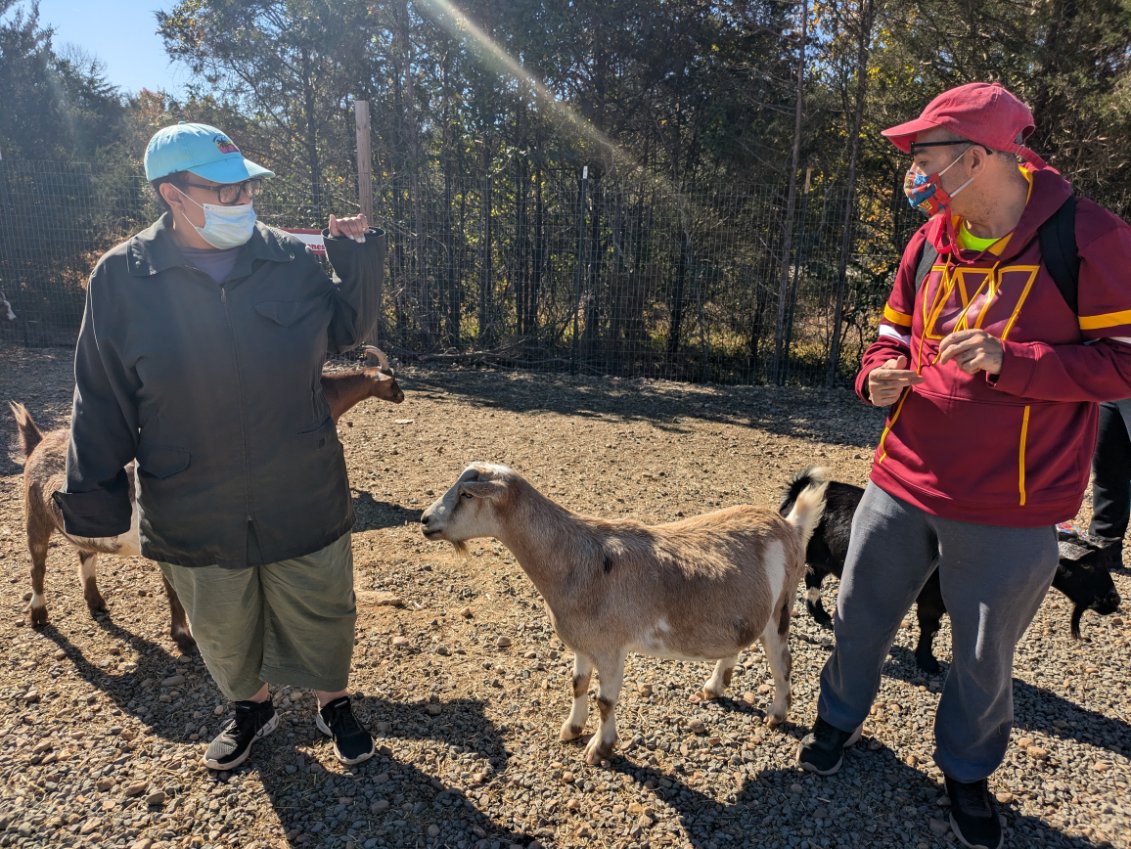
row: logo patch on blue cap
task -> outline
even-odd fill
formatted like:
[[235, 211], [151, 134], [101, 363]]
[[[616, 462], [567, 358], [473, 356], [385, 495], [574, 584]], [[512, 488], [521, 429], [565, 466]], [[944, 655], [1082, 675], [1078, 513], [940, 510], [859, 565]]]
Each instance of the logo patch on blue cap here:
[[213, 140], [221, 154], [240, 153], [239, 148], [229, 139], [223, 136], [217, 135]]

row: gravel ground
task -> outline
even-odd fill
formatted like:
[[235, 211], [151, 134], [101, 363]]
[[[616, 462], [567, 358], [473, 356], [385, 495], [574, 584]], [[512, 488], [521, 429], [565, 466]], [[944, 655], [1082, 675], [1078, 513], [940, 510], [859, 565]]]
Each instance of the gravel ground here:
[[[796, 744], [814, 718], [818, 674], [832, 640], [798, 605], [792, 636], [795, 700], [788, 724], [772, 731], [763, 725], [771, 681], [759, 648], [744, 654], [727, 699], [701, 705], [689, 701], [711, 666], [630, 656], [618, 715], [623, 742], [611, 763], [587, 768], [580, 743], [559, 744], [557, 732], [569, 709], [571, 658], [552, 630], [540, 599], [509, 553], [493, 540], [472, 543], [467, 557], [419, 535], [418, 515], [474, 458], [508, 463], [561, 504], [588, 514], [662, 521], [741, 501], [774, 504], [794, 471], [822, 462], [841, 480], [863, 484], [881, 419], [844, 391], [701, 387], [666, 383], [417, 368], [403, 370], [404, 405], [366, 402], [339, 423], [356, 494], [355, 559], [360, 610], [353, 680], [357, 712], [378, 736], [378, 756], [354, 768], [342, 767], [313, 726], [313, 695], [284, 688], [274, 694], [281, 726], [234, 775], [213, 774], [201, 764], [202, 749], [229, 711], [196, 655], [180, 655], [168, 636], [168, 616], [156, 569], [144, 560], [103, 558], [100, 581], [111, 615], [92, 619], [81, 599], [74, 552], [57, 536], [48, 564], [49, 626], [36, 630], [27, 625], [28, 566], [18, 494], [19, 456], [0, 453], [0, 575], [10, 587], [0, 608], [0, 640], [6, 656], [0, 679], [0, 847], [353, 847], [795, 847], [802, 849], [958, 846], [947, 826], [941, 775], [931, 760], [933, 712], [943, 677], [920, 674], [913, 665], [914, 617], [902, 628], [864, 736], [835, 777], [818, 778], [795, 767]], [[1006, 761], [990, 782], [1002, 804], [1011, 847], [1131, 847], [1131, 636], [1125, 616], [1085, 615], [1083, 643], [1070, 640], [1068, 600], [1053, 592], [1018, 650], [1015, 673], [1016, 724]], [[0, 397], [23, 401], [44, 428], [66, 423], [70, 390], [69, 351], [0, 348]], [[945, 624], [935, 646], [945, 671], [950, 636]], [[1131, 598], [1131, 579], [1125, 569], [1114, 577], [1122, 596]], [[15, 426], [2, 415], [0, 441], [12, 446]], [[824, 604], [833, 605], [837, 586], [829, 580]]]

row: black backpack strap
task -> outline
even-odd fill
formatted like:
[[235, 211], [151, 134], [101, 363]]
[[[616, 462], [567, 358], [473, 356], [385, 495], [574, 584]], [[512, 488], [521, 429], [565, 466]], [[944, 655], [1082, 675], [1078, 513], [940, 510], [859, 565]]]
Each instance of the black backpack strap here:
[[1076, 314], [1078, 305], [1078, 295], [1079, 259], [1075, 234], [1075, 216], [1077, 201], [1075, 194], [1069, 196], [1061, 206], [1038, 230], [1042, 259], [1067, 304]]
[[929, 242], [924, 241], [920, 248], [916, 264], [915, 281], [915, 287], [916, 293], [920, 289], [923, 283], [930, 272], [938, 257], [938, 252]]

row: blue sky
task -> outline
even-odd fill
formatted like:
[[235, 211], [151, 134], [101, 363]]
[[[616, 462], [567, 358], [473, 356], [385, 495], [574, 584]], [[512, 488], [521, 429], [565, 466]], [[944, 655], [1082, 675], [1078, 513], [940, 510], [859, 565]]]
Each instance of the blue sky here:
[[162, 40], [156, 33], [157, 25], [154, 15], [157, 10], [170, 11], [176, 0], [39, 0], [40, 26], [55, 29], [53, 43], [57, 53], [62, 53], [65, 44], [72, 44], [102, 61], [106, 80], [126, 92], [137, 92], [142, 88], [161, 89], [178, 98], [184, 95], [183, 87], [191, 77], [183, 65], [171, 63], [164, 51]]

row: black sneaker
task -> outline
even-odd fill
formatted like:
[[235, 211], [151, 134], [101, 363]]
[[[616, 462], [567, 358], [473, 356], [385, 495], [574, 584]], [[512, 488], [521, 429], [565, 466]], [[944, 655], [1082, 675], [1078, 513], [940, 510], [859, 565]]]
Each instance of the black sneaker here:
[[353, 717], [349, 696], [341, 696], [320, 709], [316, 721], [317, 728], [323, 733], [333, 738], [336, 756], [343, 764], [352, 765], [362, 762], [373, 756], [375, 749], [371, 734]]
[[833, 774], [840, 769], [843, 759], [843, 749], [854, 744], [860, 739], [862, 726], [850, 732], [841, 731], [818, 716], [810, 733], [802, 739], [798, 753], [798, 762], [803, 769], [824, 776]]
[[248, 757], [255, 741], [272, 733], [278, 725], [278, 717], [270, 700], [262, 702], [242, 701], [234, 702], [235, 716], [209, 744], [204, 759], [206, 766], [215, 770], [230, 770], [242, 764]]
[[986, 779], [970, 783], [958, 782], [944, 775], [946, 792], [950, 800], [950, 822], [952, 830], [962, 844], [973, 849], [998, 849], [1002, 844], [1002, 829]]

